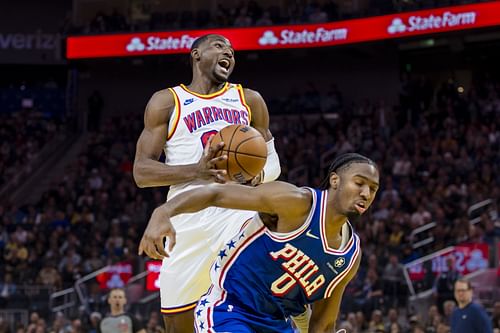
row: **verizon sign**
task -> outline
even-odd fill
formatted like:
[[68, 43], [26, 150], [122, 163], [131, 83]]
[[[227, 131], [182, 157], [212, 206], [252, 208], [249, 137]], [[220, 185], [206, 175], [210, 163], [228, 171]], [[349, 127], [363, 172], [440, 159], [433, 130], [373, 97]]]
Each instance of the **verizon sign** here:
[[45, 33], [38, 29], [35, 33], [10, 33], [0, 32], [0, 62], [7, 63], [55, 63], [61, 61], [61, 36], [56, 33]]
[[70, 59], [108, 57], [135, 56], [162, 54], [187, 53], [196, 38], [209, 33], [219, 33], [229, 38], [236, 50], [264, 50], [269, 49], [321, 47], [407, 37], [428, 34], [493, 26], [500, 25], [500, 1], [487, 3], [450, 7], [367, 18], [320, 24], [297, 25], [228, 29], [199, 30], [92, 36], [69, 37], [67, 41], [67, 57]]

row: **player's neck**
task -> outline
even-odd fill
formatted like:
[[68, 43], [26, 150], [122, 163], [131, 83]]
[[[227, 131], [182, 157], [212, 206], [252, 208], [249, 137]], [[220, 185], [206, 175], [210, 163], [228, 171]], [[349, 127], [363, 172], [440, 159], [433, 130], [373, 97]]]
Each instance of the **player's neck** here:
[[226, 83], [227, 82], [219, 83], [215, 82], [205, 77], [195, 77], [192, 81], [187, 87], [190, 90], [199, 94], [206, 95], [214, 93], [222, 89]]
[[117, 309], [111, 308], [111, 315], [114, 316], [118, 316], [124, 313], [125, 312], [121, 309]]
[[328, 191], [328, 194], [326, 206], [325, 226], [326, 236], [328, 244], [331, 248], [339, 248], [342, 242], [342, 233], [341, 235], [343, 225], [347, 222], [348, 218], [343, 214], [339, 214], [335, 206], [334, 192]]
[[458, 303], [458, 307], [461, 309], [465, 308], [466, 307], [471, 303], [473, 302], [471, 301], [468, 301], [464, 302], [456, 302]]
[[339, 248], [342, 242], [342, 233], [341, 235], [343, 225], [347, 222], [347, 217], [343, 216], [345, 215], [335, 214], [332, 209], [327, 209], [327, 212], [325, 220], [325, 227], [327, 242], [330, 247], [335, 249]]

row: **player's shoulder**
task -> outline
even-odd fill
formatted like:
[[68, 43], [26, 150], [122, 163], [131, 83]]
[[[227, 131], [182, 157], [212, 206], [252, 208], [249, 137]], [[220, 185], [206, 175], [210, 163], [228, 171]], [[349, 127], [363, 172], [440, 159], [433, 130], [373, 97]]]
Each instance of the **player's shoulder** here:
[[174, 109], [175, 105], [175, 100], [172, 92], [168, 89], [165, 89], [154, 92], [147, 104], [146, 109], [145, 119], [146, 123], [151, 126], [155, 126], [167, 123]]
[[175, 105], [175, 101], [174, 96], [170, 88], [165, 89], [159, 90], [153, 93], [148, 103], [148, 107], [159, 109], [167, 107], [171, 107]]

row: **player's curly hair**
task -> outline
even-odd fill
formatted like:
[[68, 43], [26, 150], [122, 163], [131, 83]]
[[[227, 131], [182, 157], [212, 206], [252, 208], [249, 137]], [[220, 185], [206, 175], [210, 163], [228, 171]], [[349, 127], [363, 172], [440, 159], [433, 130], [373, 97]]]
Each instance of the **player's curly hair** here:
[[376, 163], [372, 160], [360, 154], [356, 153], [346, 153], [336, 157], [332, 162], [329, 168], [326, 176], [320, 185], [320, 189], [325, 190], [330, 187], [330, 176], [332, 172], [338, 173], [343, 170], [344, 170], [354, 163], [366, 163], [375, 166], [378, 170]]

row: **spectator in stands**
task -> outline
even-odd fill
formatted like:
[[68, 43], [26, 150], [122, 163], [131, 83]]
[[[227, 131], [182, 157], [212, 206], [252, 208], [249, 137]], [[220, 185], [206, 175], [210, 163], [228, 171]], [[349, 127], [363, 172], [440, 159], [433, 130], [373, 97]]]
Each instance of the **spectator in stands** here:
[[102, 319], [102, 314], [99, 312], [92, 312], [89, 317], [89, 333], [97, 333], [99, 324]]
[[384, 324], [383, 322], [382, 311], [381, 311], [377, 309], [372, 312], [371, 319], [369, 323], [369, 331], [374, 332], [381, 332], [379, 331], [385, 332]]
[[118, 288], [110, 290], [108, 297], [108, 303], [110, 307], [110, 312], [100, 323], [98, 327], [98, 333], [115, 333], [121, 331], [136, 333], [146, 333], [146, 331], [138, 320], [133, 316], [125, 311], [125, 307], [127, 303], [127, 300], [124, 289]]
[[460, 275], [455, 266], [455, 262], [454, 257], [450, 256], [446, 258], [446, 269], [440, 272], [435, 282], [434, 290], [435, 290], [436, 301], [439, 309], [442, 314], [443, 312], [443, 305], [445, 301], [449, 300], [453, 300], [454, 296], [454, 286], [455, 282], [459, 279]]
[[147, 333], [165, 333], [160, 317], [157, 311], [154, 311], [150, 313], [149, 320], [147, 321], [146, 328]]
[[388, 332], [392, 333], [393, 331], [406, 332], [406, 327], [401, 323], [400, 322], [399, 317], [399, 313], [397, 309], [398, 308], [390, 308], [388, 312], [388, 315], [387, 320], [385, 324], [385, 331]]
[[454, 311], [451, 318], [451, 333], [493, 333], [491, 321], [483, 307], [476, 303], [472, 302], [473, 294], [473, 289], [469, 280], [459, 279], [454, 283], [454, 290], [455, 298], [459, 306]]
[[36, 283], [46, 286], [54, 288], [54, 290], [60, 290], [62, 287], [62, 278], [59, 272], [55, 269], [55, 265], [53, 261], [47, 261], [41, 270], [40, 270], [36, 279]]
[[375, 309], [380, 309], [383, 305], [383, 287], [382, 283], [379, 279], [376, 271], [370, 268], [367, 272], [365, 280], [362, 289], [355, 296], [355, 302], [360, 310], [367, 314], [371, 313]]
[[4, 307], [9, 301], [11, 299], [15, 296], [17, 289], [17, 287], [13, 280], [13, 278], [12, 274], [7, 272], [8, 273], [4, 273], [4, 275], [0, 283], [0, 307]]
[[397, 255], [392, 253], [389, 257], [389, 261], [385, 267], [383, 273], [382, 277], [384, 288], [384, 294], [389, 303], [390, 307], [391, 306], [399, 305], [400, 306], [404, 305], [405, 296], [405, 289], [404, 266], [400, 263]]
[[443, 323], [447, 324], [445, 325], [450, 325], [451, 320], [451, 316], [456, 307], [456, 303], [452, 300], [448, 300], [444, 302], [443, 307], [444, 316], [443, 317]]
[[269, 26], [273, 25], [273, 21], [271, 19], [270, 12], [268, 11], [264, 11], [262, 15], [255, 23], [256, 26]]

